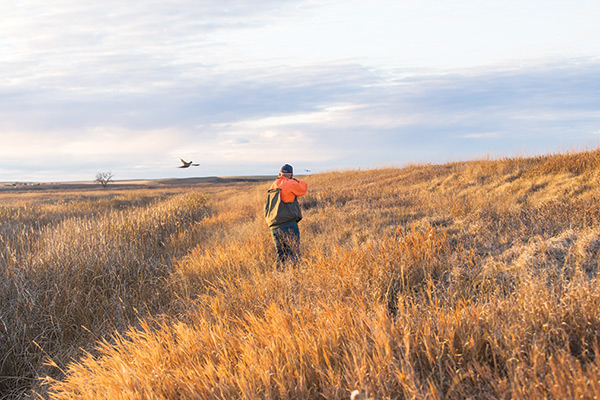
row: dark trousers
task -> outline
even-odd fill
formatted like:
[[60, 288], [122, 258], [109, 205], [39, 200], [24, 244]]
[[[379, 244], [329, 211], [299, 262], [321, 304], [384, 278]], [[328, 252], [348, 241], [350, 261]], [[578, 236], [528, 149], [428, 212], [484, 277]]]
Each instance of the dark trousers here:
[[288, 223], [273, 229], [271, 229], [271, 233], [277, 252], [276, 264], [279, 269], [282, 265], [289, 261], [294, 263], [298, 260], [300, 245], [300, 235], [297, 222], [291, 222], [293, 223]]

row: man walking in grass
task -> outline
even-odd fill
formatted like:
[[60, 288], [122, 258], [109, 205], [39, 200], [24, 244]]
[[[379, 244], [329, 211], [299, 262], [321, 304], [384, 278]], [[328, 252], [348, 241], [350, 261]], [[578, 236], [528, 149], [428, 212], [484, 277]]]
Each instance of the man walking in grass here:
[[300, 235], [297, 223], [302, 219], [301, 209], [296, 198], [303, 195], [307, 192], [307, 183], [293, 178], [293, 167], [287, 163], [281, 167], [280, 173], [277, 179], [271, 186], [268, 192], [268, 196], [265, 207], [265, 218], [270, 229], [277, 253], [276, 264], [277, 268], [281, 268], [285, 262], [290, 261], [294, 264], [298, 259], [300, 243]]

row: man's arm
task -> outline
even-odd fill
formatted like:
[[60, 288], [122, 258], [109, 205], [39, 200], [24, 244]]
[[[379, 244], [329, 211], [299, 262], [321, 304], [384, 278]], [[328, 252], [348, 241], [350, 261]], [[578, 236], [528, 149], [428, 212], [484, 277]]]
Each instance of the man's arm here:
[[291, 192], [296, 196], [298, 197], [303, 195], [307, 193], [307, 183], [303, 181], [294, 179]]

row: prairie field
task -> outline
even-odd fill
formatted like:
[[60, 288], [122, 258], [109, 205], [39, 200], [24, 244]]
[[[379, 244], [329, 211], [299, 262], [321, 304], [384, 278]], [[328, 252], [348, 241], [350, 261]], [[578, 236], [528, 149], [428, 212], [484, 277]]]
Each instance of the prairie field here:
[[0, 191], [0, 399], [490, 399], [600, 399], [600, 293], [598, 286], [600, 239], [600, 149], [549, 155], [377, 169], [334, 171], [305, 177], [310, 191], [299, 200], [305, 217], [300, 223], [302, 260], [279, 271], [274, 267], [275, 249], [262, 215], [268, 182], [225, 181], [143, 188], [95, 188], [59, 191]]

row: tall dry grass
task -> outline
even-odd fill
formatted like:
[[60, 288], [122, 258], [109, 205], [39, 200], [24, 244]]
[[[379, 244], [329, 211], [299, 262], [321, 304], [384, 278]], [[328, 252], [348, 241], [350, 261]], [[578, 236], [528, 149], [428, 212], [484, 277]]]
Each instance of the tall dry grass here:
[[142, 192], [135, 194], [84, 198], [67, 202], [61, 201], [45, 204], [39, 196], [28, 203], [0, 206], [0, 275], [0, 335], [0, 391], [5, 394], [2, 398], [13, 398], [24, 385], [44, 374], [56, 375], [57, 371], [44, 363], [49, 356], [63, 367], [72, 358], [82, 355], [80, 347], [92, 349], [91, 343], [135, 324], [139, 316], [158, 313], [174, 301], [170, 296], [168, 277], [172, 258], [183, 255], [196, 241], [194, 225], [208, 213], [206, 197], [202, 194], [188, 193], [166, 196]]
[[[139, 231], [114, 230], [140, 244], [122, 244], [113, 251], [123, 255], [119, 264], [130, 265], [132, 256], [151, 266], [157, 252], [164, 255], [162, 268], [149, 268], [154, 279], [111, 280], [110, 261], [93, 269], [103, 278], [78, 284], [107, 294], [76, 297], [75, 285], [64, 285], [65, 293], [72, 293], [75, 308], [99, 295], [110, 311], [102, 314], [107, 326], [96, 325], [97, 348], [79, 359], [80, 352], [49, 338], [46, 353], [65, 373], [39, 367], [45, 353], [40, 353], [29, 377], [48, 375], [48, 389], [35, 388], [42, 396], [57, 399], [293, 398], [362, 399], [411, 398], [423, 399], [504, 398], [594, 398], [600, 396], [599, 372], [600, 302], [597, 272], [600, 247], [599, 150], [537, 157], [478, 161], [440, 165], [417, 165], [399, 169], [333, 172], [308, 177], [309, 193], [301, 200], [305, 218], [301, 223], [303, 259], [296, 267], [277, 272], [273, 267], [274, 250], [261, 214], [266, 184], [238, 184], [202, 187], [207, 197], [188, 220], [186, 210], [195, 209], [185, 193], [158, 200], [152, 205], [123, 207], [121, 219], [135, 218]], [[21, 256], [50, 243], [74, 242], [81, 246], [101, 247], [102, 215], [78, 217], [92, 225], [81, 236], [72, 233], [81, 222], [54, 223], [51, 234], [19, 243]], [[145, 220], [155, 221], [178, 211], [184, 214], [181, 226], [193, 226], [191, 239], [173, 225], [144, 236]], [[85, 266], [66, 244], [51, 260], [69, 260], [70, 274]], [[133, 291], [121, 306], [146, 310], [118, 318], [114, 290], [122, 294]], [[67, 348], [78, 360], [66, 367], [63, 353]], [[149, 211], [164, 206], [164, 213]], [[152, 216], [144, 220], [142, 209]]]

